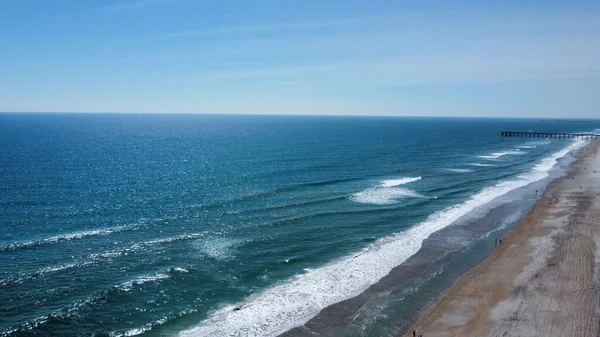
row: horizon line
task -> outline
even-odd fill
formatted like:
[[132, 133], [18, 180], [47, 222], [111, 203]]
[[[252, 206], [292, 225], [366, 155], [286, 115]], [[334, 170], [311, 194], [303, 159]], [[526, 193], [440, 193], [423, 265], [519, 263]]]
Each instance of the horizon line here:
[[197, 115], [220, 116], [279, 116], [302, 117], [320, 116], [339, 117], [382, 117], [427, 118], [445, 118], [498, 119], [532, 119], [555, 120], [564, 120], [591, 121], [600, 120], [600, 117], [596, 118], [590, 117], [533, 117], [511, 116], [467, 116], [453, 115], [449, 116], [431, 115], [413, 115], [391, 114], [346, 114], [308, 113], [304, 114], [300, 113], [216, 113], [190, 112], [125, 112], [73, 111], [0, 111], [0, 114], [73, 114], [93, 114], [98, 115], [102, 114], [109, 115]]

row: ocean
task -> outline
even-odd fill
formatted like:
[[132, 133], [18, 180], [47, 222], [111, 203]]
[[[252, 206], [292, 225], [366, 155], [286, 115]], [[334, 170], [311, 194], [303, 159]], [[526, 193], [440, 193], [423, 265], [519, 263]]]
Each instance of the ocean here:
[[407, 328], [411, 321], [459, 276], [489, 255], [497, 240], [523, 217], [550, 180], [562, 174], [571, 157], [568, 152], [586, 144], [572, 139], [500, 138], [502, 130], [549, 132], [592, 132], [600, 129], [600, 121], [505, 119], [315, 116], [248, 116], [120, 114], [6, 114], [0, 115], [0, 336], [279, 336], [302, 336], [311, 332], [326, 336], [392, 336]]

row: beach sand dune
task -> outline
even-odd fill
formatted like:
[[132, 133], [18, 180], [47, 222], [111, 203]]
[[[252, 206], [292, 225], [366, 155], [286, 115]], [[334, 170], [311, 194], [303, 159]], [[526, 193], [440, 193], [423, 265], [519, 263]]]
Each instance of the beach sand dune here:
[[505, 237], [489, 258], [458, 279], [448, 292], [426, 311], [406, 335], [411, 337], [413, 329], [427, 337], [478, 336], [599, 336], [600, 310], [598, 281], [600, 262], [600, 151], [600, 141], [581, 149], [576, 155], [577, 159], [571, 166], [567, 175], [551, 184], [524, 220], [515, 227], [514, 231]]

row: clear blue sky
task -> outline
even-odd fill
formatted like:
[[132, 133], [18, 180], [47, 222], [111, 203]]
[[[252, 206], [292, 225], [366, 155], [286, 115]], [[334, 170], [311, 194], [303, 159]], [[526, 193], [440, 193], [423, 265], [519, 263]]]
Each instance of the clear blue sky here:
[[567, 117], [600, 117], [600, 1], [490, 1], [265, 0], [0, 0], [0, 111], [245, 113], [476, 116]]

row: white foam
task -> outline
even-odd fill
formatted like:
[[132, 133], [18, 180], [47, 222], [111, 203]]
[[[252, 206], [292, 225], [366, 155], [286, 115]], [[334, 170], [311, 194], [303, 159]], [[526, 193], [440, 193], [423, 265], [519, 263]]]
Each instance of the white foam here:
[[457, 173], [464, 173], [473, 172], [473, 170], [469, 169], [452, 168], [447, 168], [449, 169], [444, 169], [447, 171]]
[[402, 198], [411, 197], [424, 197], [411, 189], [397, 188], [384, 188], [378, 187], [364, 190], [360, 192], [354, 194], [349, 198], [352, 200], [359, 203], [371, 204], [380, 205], [388, 205], [398, 203]]
[[198, 247], [200, 248], [201, 252], [210, 257], [215, 259], [222, 260], [226, 260], [232, 258], [235, 253], [235, 248], [241, 241], [241, 240], [225, 238], [211, 238], [198, 243]]
[[152, 245], [168, 243], [184, 240], [191, 240], [198, 239], [204, 237], [207, 233], [208, 232], [205, 232], [201, 233], [196, 233], [179, 235], [171, 237], [164, 238], [148, 241], [144, 243], [147, 245]]
[[176, 267], [172, 269], [174, 272], [183, 273], [187, 273], [190, 271], [184, 268]]
[[58, 272], [74, 268], [84, 267], [93, 264], [93, 262], [91, 261], [85, 261], [87, 262], [76, 263], [66, 264], [54, 266], [45, 267], [37, 271], [37, 273], [43, 274], [52, 273]]
[[538, 147], [534, 145], [520, 145], [522, 146], [517, 146], [518, 148], [527, 149], [532, 149]]
[[128, 291], [130, 291], [133, 287], [133, 285], [138, 285], [146, 283], [155, 282], [161, 280], [166, 279], [170, 277], [167, 273], [157, 273], [157, 274], [141, 276], [131, 280], [124, 282], [117, 287], [121, 289], [121, 290]]
[[[324, 307], [358, 295], [380, 279], [388, 274], [391, 269], [399, 265], [419, 250], [424, 240], [431, 234], [442, 229], [476, 208], [515, 189], [525, 186], [548, 175], [547, 171], [539, 171], [552, 168], [546, 165], [547, 161], [543, 161], [532, 170], [535, 174], [527, 177], [502, 182], [496, 185], [485, 188], [466, 201], [433, 214], [425, 221], [403, 232], [378, 240], [359, 254], [354, 253], [349, 256], [299, 275], [264, 291], [248, 298], [241, 304], [225, 306], [215, 312], [198, 326], [181, 332], [180, 336], [186, 337], [219, 336], [275, 336], [304, 323], [319, 313]], [[548, 158], [552, 162], [565, 155], [578, 145], [574, 144]]]
[[528, 153], [519, 149], [513, 149], [511, 150], [500, 152], [495, 152], [488, 155], [484, 155], [476, 156], [483, 159], [494, 160], [504, 156], [511, 155], [522, 155]]
[[154, 327], [159, 326], [167, 322], [169, 318], [165, 317], [162, 317], [149, 323], [141, 327], [131, 329], [125, 332], [119, 332], [111, 333], [110, 336], [113, 337], [127, 337], [136, 336], [144, 333], [153, 329]]
[[472, 164], [468, 164], [472, 166], [483, 167], [490, 167], [497, 166], [492, 164], [475, 163], [470, 163]]
[[418, 181], [422, 179], [422, 177], [418, 176], [420, 177], [408, 177], [397, 179], [384, 180], [381, 184], [381, 187], [393, 187], [402, 185]]
[[[112, 337], [123, 337], [134, 336], [139, 335], [151, 330], [156, 327], [164, 324], [168, 322], [169, 318], [165, 316], [159, 318], [148, 323], [141, 327], [131, 329], [125, 332], [114, 332], [109, 335]], [[190, 314], [197, 312], [197, 310], [193, 309], [189, 309], [180, 312], [175, 315], [175, 317], [181, 317], [185, 315]]]
[[378, 187], [370, 188], [364, 190], [356, 193], [350, 196], [350, 199], [356, 202], [361, 203], [380, 205], [386, 205], [398, 203], [402, 199], [408, 197], [423, 197], [423, 196], [412, 190], [404, 188], [397, 188], [400, 186], [421, 180], [423, 177], [406, 177], [404, 178], [383, 180]]
[[550, 143], [550, 141], [548, 140], [545, 140], [541, 141], [533, 141], [525, 143], [525, 145], [546, 145]]

